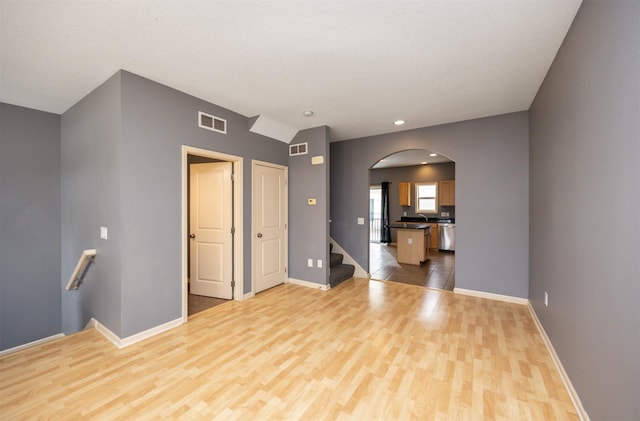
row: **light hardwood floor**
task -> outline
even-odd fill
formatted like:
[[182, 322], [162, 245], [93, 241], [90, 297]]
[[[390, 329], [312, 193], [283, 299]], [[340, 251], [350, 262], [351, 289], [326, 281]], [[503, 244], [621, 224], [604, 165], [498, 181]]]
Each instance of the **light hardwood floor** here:
[[229, 302], [191, 317], [189, 323], [119, 351], [93, 329], [0, 358], [0, 419], [42, 419], [218, 419], [269, 420], [273, 419], [368, 420], [569, 420], [578, 418], [526, 306], [487, 300], [397, 283], [352, 279], [327, 292], [289, 284], [276, 287], [244, 302]]

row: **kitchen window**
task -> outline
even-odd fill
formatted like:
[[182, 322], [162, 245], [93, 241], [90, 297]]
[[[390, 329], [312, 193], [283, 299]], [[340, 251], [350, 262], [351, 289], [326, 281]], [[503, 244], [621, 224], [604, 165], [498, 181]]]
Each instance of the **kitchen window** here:
[[437, 182], [432, 182], [428, 183], [415, 183], [416, 191], [416, 213], [437, 213]]

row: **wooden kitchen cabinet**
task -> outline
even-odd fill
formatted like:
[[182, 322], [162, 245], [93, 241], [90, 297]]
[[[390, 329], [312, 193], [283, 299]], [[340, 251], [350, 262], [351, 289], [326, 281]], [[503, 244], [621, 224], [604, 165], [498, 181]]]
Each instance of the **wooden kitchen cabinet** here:
[[399, 229], [397, 235], [397, 259], [398, 263], [418, 265], [429, 257], [429, 247], [431, 240], [431, 236], [430, 229]]
[[436, 223], [431, 223], [430, 226], [431, 226], [430, 233], [430, 248], [436, 251], [439, 247], [439, 237], [438, 224]]
[[439, 206], [455, 206], [455, 180], [446, 180], [439, 182]]
[[411, 206], [411, 183], [409, 182], [402, 182], [400, 183], [399, 184], [399, 202], [400, 206], [404, 206], [406, 207]]

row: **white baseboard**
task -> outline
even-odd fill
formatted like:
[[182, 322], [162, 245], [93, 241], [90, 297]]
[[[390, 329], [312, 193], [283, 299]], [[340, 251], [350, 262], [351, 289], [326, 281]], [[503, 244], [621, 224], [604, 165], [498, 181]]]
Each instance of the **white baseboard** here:
[[329, 285], [325, 285], [319, 284], [313, 282], [292, 278], [288, 278], [288, 283], [316, 289], [319, 289], [323, 291], [327, 291], [331, 288], [330, 287]]
[[528, 307], [533, 319], [540, 334], [560, 375], [561, 378], [567, 391], [578, 414], [579, 418], [583, 421], [589, 421], [590, 419], [576, 391], [571, 382], [569, 377], [564, 368], [553, 346], [551, 341], [545, 331], [531, 303], [529, 303]]
[[343, 255], [343, 261], [344, 263], [353, 265], [355, 268], [354, 277], [363, 278], [370, 278], [370, 274], [366, 271], [346, 252], [334, 239], [330, 237], [330, 243], [333, 244], [334, 250], [335, 253], [339, 253]]
[[88, 325], [92, 324], [98, 332], [104, 336], [118, 348], [121, 349], [141, 341], [149, 338], [183, 324], [183, 319], [181, 317], [173, 320], [138, 333], [122, 339], [98, 321], [92, 318]]
[[510, 296], [491, 293], [473, 290], [458, 288], [454, 288], [454, 293], [458, 294], [471, 296], [489, 299], [512, 303], [523, 305], [527, 305], [530, 301], [528, 299], [524, 298]]
[[40, 339], [24, 344], [4, 350], [0, 351], [0, 357], [7, 355], [29, 348], [39, 345], [61, 338], [65, 336], [63, 333], [59, 333], [45, 338]]

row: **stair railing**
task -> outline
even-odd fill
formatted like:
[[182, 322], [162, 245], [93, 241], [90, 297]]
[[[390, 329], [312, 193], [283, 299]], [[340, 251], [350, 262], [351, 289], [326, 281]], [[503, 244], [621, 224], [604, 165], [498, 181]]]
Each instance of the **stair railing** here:
[[66, 286], [66, 290], [77, 290], [82, 283], [87, 272], [91, 264], [95, 261], [95, 257], [97, 253], [95, 249], [88, 249], [83, 251], [69, 280]]

